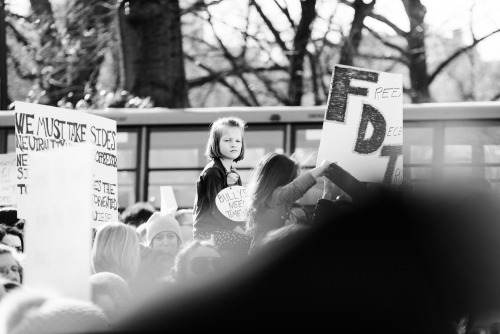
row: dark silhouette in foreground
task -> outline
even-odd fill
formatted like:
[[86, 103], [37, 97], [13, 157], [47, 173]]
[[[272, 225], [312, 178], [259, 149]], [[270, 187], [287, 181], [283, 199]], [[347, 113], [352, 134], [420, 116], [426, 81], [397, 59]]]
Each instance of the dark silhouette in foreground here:
[[209, 329], [226, 332], [300, 332], [369, 333], [374, 332], [397, 333], [457, 333], [457, 324], [464, 315], [500, 307], [500, 232], [498, 198], [487, 196], [460, 197], [434, 193], [411, 194], [405, 191], [381, 188], [357, 205], [332, 207], [331, 215], [322, 213], [312, 226], [257, 251], [243, 264], [218, 283], [162, 295], [147, 305], [143, 306], [118, 327], [118, 331], [149, 332], [203, 331]]

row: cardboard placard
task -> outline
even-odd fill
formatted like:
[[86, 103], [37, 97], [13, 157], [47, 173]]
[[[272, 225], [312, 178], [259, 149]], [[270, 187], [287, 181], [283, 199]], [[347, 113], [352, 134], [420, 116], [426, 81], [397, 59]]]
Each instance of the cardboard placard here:
[[[93, 144], [95, 150], [92, 159], [94, 165], [93, 196], [92, 220], [96, 226], [104, 222], [118, 221], [117, 163], [116, 121], [109, 119], [74, 110], [70, 110], [16, 101], [15, 106], [15, 129], [18, 176], [16, 193], [17, 199], [18, 216], [27, 220], [32, 213], [29, 196], [29, 185], [33, 178], [30, 174], [30, 157], [32, 152], [52, 150], [58, 148], [72, 146], [82, 142], [89, 142]], [[68, 168], [75, 168], [74, 161], [69, 160], [62, 163]]]
[[17, 181], [16, 174], [16, 153], [10, 153], [8, 154], [0, 154], [0, 206], [16, 206], [16, 198], [15, 194]]
[[332, 80], [324, 120], [317, 160], [317, 165], [326, 159], [339, 165], [350, 173], [360, 181], [380, 183], [401, 183], [403, 178], [403, 100], [402, 75], [375, 71], [345, 66], [335, 66], [332, 76]]
[[[82, 144], [77, 147], [66, 148], [44, 152], [33, 152], [30, 158], [30, 202], [37, 214], [25, 223], [25, 241], [24, 286], [52, 290], [68, 296], [90, 301], [90, 285], [88, 279], [91, 274], [90, 260], [91, 248], [91, 221], [93, 166], [92, 157], [95, 151], [91, 145]], [[72, 169], [66, 166], [67, 161], [73, 161]]]
[[178, 208], [178, 207], [172, 186], [162, 186], [160, 187], [161, 197], [161, 207], [160, 211], [163, 213], [170, 213], [174, 216], [176, 212]]
[[215, 201], [217, 207], [222, 214], [226, 217], [236, 222], [240, 222], [245, 221], [247, 217], [246, 202], [248, 197], [246, 188], [242, 186], [232, 186], [223, 189], [218, 193]]

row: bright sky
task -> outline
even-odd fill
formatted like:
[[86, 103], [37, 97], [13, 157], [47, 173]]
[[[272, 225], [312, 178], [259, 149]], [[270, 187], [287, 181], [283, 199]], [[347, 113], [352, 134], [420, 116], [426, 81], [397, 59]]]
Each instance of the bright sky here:
[[[492, 31], [500, 28], [500, 0], [421, 0], [427, 9], [426, 21], [431, 31], [450, 36], [454, 28], [463, 30], [465, 38], [471, 38], [470, 31], [470, 22], [474, 27], [474, 34], [479, 38]], [[378, 0], [376, 6], [376, 12], [380, 13], [401, 27], [407, 29], [408, 24], [401, 0]], [[500, 59], [500, 32], [498, 34], [479, 44], [478, 49], [484, 60]], [[235, 10], [246, 8], [246, 1], [236, 0], [224, 0], [217, 6], [225, 21], [238, 16], [233, 14]], [[29, 6], [29, 0], [7, 0], [6, 2], [11, 9], [24, 13]], [[297, 17], [300, 13], [300, 0], [280, 0], [281, 3], [287, 2], [293, 17]], [[277, 9], [273, 1], [264, 0], [257, 0], [268, 14]], [[334, 0], [317, 0], [318, 7], [323, 6], [321, 10], [332, 11]], [[346, 25], [352, 18], [352, 10], [346, 9], [343, 5], [346, 14], [339, 17], [346, 17]], [[54, 2], [63, 2], [66, 0], [50, 0]], [[378, 24], [372, 21], [371, 25]], [[185, 0], [179, 0], [182, 4]]]

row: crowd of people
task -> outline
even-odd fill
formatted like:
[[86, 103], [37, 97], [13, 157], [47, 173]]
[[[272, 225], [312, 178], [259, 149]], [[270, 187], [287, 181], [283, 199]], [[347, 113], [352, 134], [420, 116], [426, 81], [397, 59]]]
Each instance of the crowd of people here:
[[[91, 289], [91, 301], [79, 300], [23, 285], [24, 221], [19, 219], [15, 208], [0, 208], [0, 333], [77, 333], [189, 331], [324, 331], [361, 333], [376, 331], [395, 333], [493, 333], [500, 319], [500, 211], [496, 194], [489, 188], [420, 193], [407, 188], [362, 183], [335, 163], [325, 161], [306, 171], [297, 161], [283, 154], [269, 153], [257, 163], [248, 182], [247, 221], [232, 221], [218, 210], [214, 199], [225, 187], [243, 184], [235, 164], [244, 158], [244, 121], [234, 117], [225, 117], [212, 123], [206, 151], [209, 162], [198, 178], [193, 208], [162, 212], [148, 202], [135, 203], [121, 212], [120, 221], [103, 224], [94, 230], [90, 258], [92, 272], [88, 278]], [[296, 202], [319, 181], [324, 182], [324, 192], [311, 213]]]

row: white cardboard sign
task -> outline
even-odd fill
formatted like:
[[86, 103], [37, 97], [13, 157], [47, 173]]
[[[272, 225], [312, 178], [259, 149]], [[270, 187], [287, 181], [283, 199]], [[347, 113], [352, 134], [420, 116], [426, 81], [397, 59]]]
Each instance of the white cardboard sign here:
[[[33, 177], [29, 174], [31, 153], [37, 151], [44, 151], [71, 146], [83, 142], [91, 142], [95, 150], [92, 157], [94, 167], [93, 192], [92, 220], [95, 226], [105, 222], [118, 221], [117, 162], [116, 121], [79, 111], [15, 101], [15, 124], [17, 167], [17, 202], [18, 216], [29, 220], [30, 210], [29, 187]], [[75, 163], [70, 160], [60, 162], [67, 168], [75, 168]]]
[[[33, 152], [30, 161], [30, 202], [38, 214], [25, 224], [25, 241], [24, 286], [52, 290], [68, 296], [90, 301], [90, 286], [88, 278], [91, 274], [90, 260], [91, 244], [91, 221], [93, 165], [92, 161], [93, 149], [91, 145], [81, 144], [76, 147], [65, 148], [44, 152]], [[72, 168], [66, 168], [66, 161], [72, 161]]]
[[172, 213], [174, 216], [176, 212], [178, 208], [178, 207], [172, 186], [162, 186], [160, 187], [161, 197], [161, 207], [160, 211], [163, 213]]
[[16, 153], [10, 153], [8, 154], [0, 154], [0, 206], [16, 206], [16, 198], [15, 194], [17, 181], [16, 174]]
[[223, 189], [218, 193], [215, 201], [218, 209], [224, 216], [236, 222], [240, 222], [245, 221], [247, 217], [246, 204], [247, 197], [248, 197], [246, 188], [242, 186], [237, 186], [228, 187]]
[[380, 183], [401, 183], [403, 176], [403, 158], [402, 154], [403, 140], [403, 100], [402, 75], [375, 71], [345, 66], [335, 66], [333, 71], [331, 84], [323, 126], [317, 160], [317, 164], [326, 159], [337, 164], [349, 172], [360, 181]]

